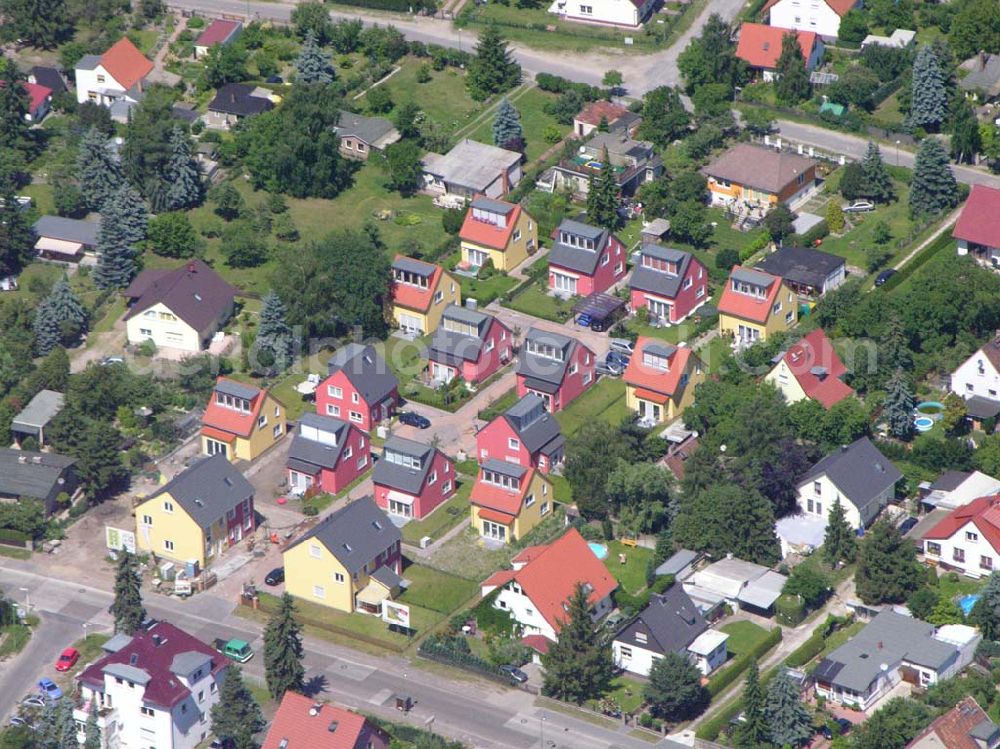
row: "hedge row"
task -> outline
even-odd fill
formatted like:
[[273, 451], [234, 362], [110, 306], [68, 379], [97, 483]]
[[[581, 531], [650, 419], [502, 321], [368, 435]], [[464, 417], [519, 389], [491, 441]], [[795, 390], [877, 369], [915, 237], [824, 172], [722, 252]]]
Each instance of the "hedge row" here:
[[436, 3], [431, 0], [338, 0], [339, 3], [354, 6], [375, 9], [405, 12], [425, 10], [433, 12], [436, 8]]
[[576, 91], [587, 101], [594, 101], [611, 98], [611, 90], [572, 81], [563, 77], [547, 73], [538, 73], [535, 79], [538, 86], [541, 90], [552, 93], [561, 94], [571, 90]]
[[432, 640], [425, 640], [418, 646], [418, 654], [423, 657], [474, 672], [495, 679], [505, 681], [506, 677], [499, 671], [498, 667], [483, 659], [471, 653], [462, 652], [448, 647]]
[[774, 627], [763, 640], [750, 650], [734, 659], [731, 664], [711, 678], [707, 688], [709, 693], [713, 698], [738, 679], [749, 667], [752, 661], [757, 660], [780, 642], [782, 638], [782, 631], [780, 627]]
[[839, 617], [829, 614], [826, 619], [814, 629], [812, 635], [797, 648], [786, 658], [784, 664], [792, 668], [798, 668], [808, 663], [823, 650], [830, 635], [851, 621], [853, 617]]
[[17, 530], [8, 528], [0, 528], [0, 542], [11, 542], [18, 543], [22, 545], [29, 541], [31, 537], [27, 534]]
[[953, 240], [950, 232], [945, 231], [895, 274], [883, 285], [881, 292], [884, 293], [896, 287], [913, 274], [929, 260], [942, 249], [951, 245]]

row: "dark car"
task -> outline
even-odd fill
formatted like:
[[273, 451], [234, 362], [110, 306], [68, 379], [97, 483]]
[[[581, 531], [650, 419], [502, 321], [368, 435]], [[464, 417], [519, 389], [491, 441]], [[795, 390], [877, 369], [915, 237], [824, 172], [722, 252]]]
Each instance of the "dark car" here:
[[877, 277], [874, 283], [875, 287], [880, 287], [886, 283], [891, 277], [895, 275], [897, 271], [894, 269], [888, 269], [881, 272]]
[[522, 684], [528, 681], [528, 675], [520, 669], [512, 665], [503, 665], [499, 667], [499, 671], [504, 675], [510, 678], [513, 683]]
[[900, 524], [898, 528], [900, 535], [904, 535], [910, 531], [919, 522], [917, 517], [909, 516]]
[[609, 367], [617, 366], [623, 370], [628, 366], [630, 360], [630, 356], [622, 352], [614, 350], [608, 351], [605, 362]]
[[821, 727], [820, 734], [825, 738], [831, 740], [835, 737], [845, 734], [849, 731], [852, 726], [852, 722], [843, 717], [837, 718]]
[[399, 419], [400, 423], [422, 429], [426, 429], [430, 427], [431, 423], [429, 419], [421, 415], [414, 412], [401, 412], [399, 415]]
[[285, 571], [284, 567], [279, 567], [270, 571], [264, 578], [265, 583], [270, 586], [275, 586], [285, 581]]

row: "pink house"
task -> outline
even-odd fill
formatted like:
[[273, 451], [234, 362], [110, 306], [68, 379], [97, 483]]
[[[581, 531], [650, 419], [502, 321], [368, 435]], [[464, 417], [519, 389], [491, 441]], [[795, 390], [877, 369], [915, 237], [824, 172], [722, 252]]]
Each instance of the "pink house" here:
[[553, 413], [562, 409], [592, 385], [595, 380], [596, 355], [592, 350], [570, 337], [532, 327], [527, 333], [520, 352], [517, 370], [517, 394], [522, 397], [530, 393], [538, 396], [543, 402], [545, 409]]
[[398, 381], [385, 362], [371, 345], [351, 343], [335, 352], [328, 363], [328, 377], [316, 388], [316, 405], [318, 414], [345, 420], [367, 431], [380, 422], [391, 417], [398, 401]]
[[561, 296], [583, 296], [606, 291], [626, 276], [626, 251], [622, 242], [613, 234], [604, 229], [566, 218], [555, 231], [554, 242], [549, 254], [549, 289]]
[[653, 244], [644, 244], [640, 250], [639, 257], [629, 281], [631, 310], [635, 312], [644, 308], [648, 311], [650, 320], [656, 320], [663, 324], [673, 324], [681, 322], [709, 299], [708, 288], [708, 272], [704, 264], [690, 253]]
[[307, 413], [300, 418], [288, 455], [286, 467], [291, 495], [300, 496], [311, 490], [335, 494], [349, 485], [370, 467], [368, 436], [358, 427], [336, 418]]
[[545, 474], [563, 461], [565, 441], [558, 422], [546, 409], [543, 400], [535, 394], [528, 394], [520, 399], [515, 405], [489, 423], [476, 436], [479, 464], [491, 459], [514, 463], [526, 468], [537, 468]]
[[452, 496], [456, 489], [454, 463], [443, 452], [432, 446], [397, 437], [392, 437], [385, 443], [382, 457], [377, 463], [373, 472], [374, 496], [376, 504], [390, 515], [420, 520]]
[[458, 375], [467, 383], [481, 383], [512, 359], [512, 335], [510, 329], [495, 317], [478, 311], [452, 304], [447, 307], [434, 334], [428, 349], [429, 370], [433, 381], [449, 382]]

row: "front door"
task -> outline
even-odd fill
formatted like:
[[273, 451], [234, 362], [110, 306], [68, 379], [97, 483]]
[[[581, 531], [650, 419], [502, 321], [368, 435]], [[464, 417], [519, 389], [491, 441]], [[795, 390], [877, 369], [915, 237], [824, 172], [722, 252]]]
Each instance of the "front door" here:
[[659, 422], [661, 418], [661, 409], [660, 405], [646, 401], [640, 399], [639, 404], [639, 414], [641, 419]]

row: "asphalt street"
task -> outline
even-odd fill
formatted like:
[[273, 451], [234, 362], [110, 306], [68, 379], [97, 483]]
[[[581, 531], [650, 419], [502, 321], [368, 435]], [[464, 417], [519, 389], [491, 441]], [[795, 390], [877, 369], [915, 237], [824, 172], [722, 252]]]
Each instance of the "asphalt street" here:
[[[651, 746], [648, 742], [557, 712], [536, 708], [534, 697], [526, 692], [460, 675], [444, 675], [441, 670], [415, 667], [405, 657], [373, 657], [325, 641], [306, 639], [306, 661], [308, 688], [323, 698], [390, 718], [427, 726], [478, 749], [637, 749]], [[0, 568], [0, 589], [22, 605], [26, 595], [19, 589], [28, 587], [32, 611], [43, 620], [26, 649], [17, 657], [0, 664], [0, 716], [5, 720], [42, 675], [54, 676], [53, 664], [62, 648], [80, 638], [86, 632], [111, 631], [111, 620], [106, 610], [111, 600], [110, 592], [46, 577], [6, 559]], [[151, 616], [171, 622], [203, 640], [238, 637], [248, 641], [259, 652], [244, 668], [250, 676], [263, 680], [261, 625], [232, 614], [233, 604], [205, 592], [186, 601], [148, 594], [145, 605]], [[395, 711], [395, 694], [411, 694], [417, 705], [407, 717]]]

